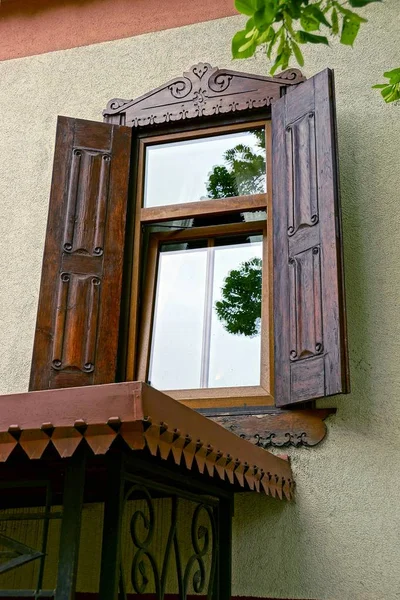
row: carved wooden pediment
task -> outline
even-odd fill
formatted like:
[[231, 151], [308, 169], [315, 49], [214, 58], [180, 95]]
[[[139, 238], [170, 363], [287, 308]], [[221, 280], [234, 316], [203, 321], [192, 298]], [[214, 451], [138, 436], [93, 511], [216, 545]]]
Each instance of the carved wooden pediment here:
[[305, 78], [298, 69], [290, 69], [273, 77], [263, 76], [216, 68], [207, 63], [199, 63], [180, 76], [136, 99], [126, 100], [117, 98], [109, 101], [103, 113], [105, 122], [137, 127], [171, 122], [265, 107], [269, 106], [282, 96], [282, 89], [302, 82]]

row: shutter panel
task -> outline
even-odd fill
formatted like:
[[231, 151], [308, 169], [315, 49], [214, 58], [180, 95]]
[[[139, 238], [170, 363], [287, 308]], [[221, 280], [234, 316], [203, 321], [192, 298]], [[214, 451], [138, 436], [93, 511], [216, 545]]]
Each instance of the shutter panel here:
[[290, 91], [273, 105], [272, 112], [274, 261], [275, 395], [276, 406], [285, 406], [348, 391], [348, 373], [345, 322], [341, 230], [338, 181], [333, 71], [326, 70]]
[[57, 129], [55, 154], [36, 328], [31, 372], [30, 389], [34, 390], [115, 382], [120, 311], [131, 136], [131, 129], [102, 123], [59, 117]]

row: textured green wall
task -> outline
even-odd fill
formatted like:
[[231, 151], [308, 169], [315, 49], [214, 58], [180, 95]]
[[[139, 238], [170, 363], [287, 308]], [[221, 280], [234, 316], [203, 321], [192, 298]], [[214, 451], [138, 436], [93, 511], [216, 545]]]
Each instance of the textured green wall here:
[[[328, 66], [335, 68], [336, 78], [348, 315], [351, 362], [352, 395], [319, 403], [325, 406], [338, 406], [337, 415], [329, 419], [327, 440], [315, 448], [291, 451], [298, 489], [296, 503], [290, 505], [254, 495], [242, 495], [237, 498], [234, 537], [234, 593], [238, 595], [347, 600], [393, 600], [400, 595], [400, 477], [398, 465], [400, 460], [400, 239], [399, 177], [400, 173], [400, 106], [385, 105], [371, 85], [379, 81], [383, 71], [400, 65], [400, 8], [398, 0], [387, 0], [381, 5], [372, 5], [364, 12], [378, 26], [365, 25], [354, 50], [336, 46], [332, 49], [313, 47], [305, 51], [308, 76]], [[0, 246], [0, 392], [25, 390], [27, 386], [45, 231], [56, 114], [101, 120], [101, 111], [110, 97], [135, 97], [175, 76], [200, 60], [216, 65], [265, 74], [264, 54], [246, 62], [230, 63], [230, 37], [241, 24], [241, 17], [235, 17], [82, 48], [0, 63], [0, 193], [1, 197]]]

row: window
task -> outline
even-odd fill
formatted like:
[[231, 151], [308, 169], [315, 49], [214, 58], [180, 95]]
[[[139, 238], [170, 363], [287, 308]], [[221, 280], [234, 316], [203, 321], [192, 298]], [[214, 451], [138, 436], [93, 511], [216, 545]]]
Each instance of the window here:
[[[261, 305], [262, 283], [261, 272], [263, 239], [262, 233], [258, 234], [256, 226], [246, 234], [216, 237], [193, 241], [189, 238], [181, 243], [161, 243], [158, 248], [156, 285], [155, 286], [153, 317], [148, 374], [149, 381], [159, 390], [226, 388], [241, 386], [255, 386], [260, 384], [261, 326]], [[240, 299], [240, 305], [244, 307], [240, 315], [230, 312], [231, 300], [224, 300], [221, 291], [225, 282], [243, 270], [249, 276], [245, 279], [251, 287], [245, 289], [246, 295]], [[152, 320], [144, 318], [144, 323]]]
[[[137, 267], [136, 277], [143, 283], [133, 288], [128, 343], [127, 377], [144, 381], [193, 407], [222, 406], [240, 406], [244, 404], [273, 405], [270, 376], [272, 369], [271, 284], [271, 271], [268, 256], [271, 252], [267, 215], [268, 196], [267, 187], [271, 188], [271, 172], [267, 173], [271, 150], [270, 121], [260, 121], [142, 138], [139, 143], [139, 166], [136, 206], [137, 224], [134, 237], [143, 241], [135, 246], [133, 262]], [[229, 286], [242, 285], [242, 297], [237, 298], [237, 292], [228, 293]], [[136, 330], [138, 334], [137, 354], [135, 334]]]
[[[149, 380], [161, 388], [173, 388], [170, 394], [194, 407], [285, 407], [348, 390], [347, 355], [338, 188], [333, 76], [329, 69], [306, 81], [294, 70], [272, 78], [215, 69], [201, 63], [187, 73], [136, 100], [111, 100], [105, 112], [105, 124], [61, 117], [57, 133], [54, 168], [31, 377], [31, 389], [88, 385], [135, 379]], [[232, 298], [224, 297], [237, 272], [242, 282], [251, 273], [258, 285], [250, 295], [255, 310], [245, 312], [245, 327], [232, 321]], [[252, 156], [251, 169], [239, 164], [245, 153]], [[191, 301], [181, 305], [180, 298], [191, 294]], [[239, 335], [228, 332], [228, 325], [239, 331]]]

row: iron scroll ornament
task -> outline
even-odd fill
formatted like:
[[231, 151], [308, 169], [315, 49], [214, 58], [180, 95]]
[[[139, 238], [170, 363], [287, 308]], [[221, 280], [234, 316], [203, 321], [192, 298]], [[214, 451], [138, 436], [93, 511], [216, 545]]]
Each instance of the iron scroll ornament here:
[[207, 598], [211, 598], [213, 593], [213, 585], [215, 577], [216, 563], [217, 554], [215, 541], [217, 537], [215, 518], [212, 509], [208, 506], [201, 503], [195, 509], [193, 516], [191, 531], [191, 536], [194, 552], [188, 561], [185, 570], [183, 579], [184, 599], [185, 600], [188, 592], [191, 574], [196, 563], [199, 569], [194, 571], [192, 581], [194, 591], [199, 594], [203, 592], [206, 584], [206, 572], [204, 559], [209, 552], [210, 540], [209, 530], [203, 525], [199, 524], [200, 513], [205, 512], [208, 516], [212, 531], [212, 541], [213, 545], [212, 550], [211, 567], [207, 594]]
[[[156, 511], [153, 499], [147, 488], [140, 484], [134, 484], [129, 489], [125, 497], [125, 502], [139, 498], [145, 502], [145, 509], [140, 509], [135, 510], [130, 520], [130, 537], [135, 549], [131, 565], [130, 576], [132, 587], [137, 594], [147, 594], [153, 581], [157, 600], [163, 600], [165, 596], [171, 559], [175, 557], [176, 577], [178, 584], [179, 600], [187, 600], [191, 585], [195, 593], [200, 594], [206, 590], [207, 599], [211, 600], [214, 591], [217, 561], [217, 526], [214, 512], [215, 508], [201, 502], [197, 504], [193, 512], [191, 526], [191, 535], [192, 553], [184, 566], [182, 559], [177, 529], [179, 510], [179, 499], [176, 495], [171, 497], [170, 525], [161, 565], [159, 565], [152, 549], [156, 524]], [[126, 588], [122, 566], [121, 573], [120, 591], [126, 600]], [[200, 521], [201, 515], [206, 515], [208, 522], [208, 528]], [[211, 554], [209, 573], [207, 573], [206, 560]]]

